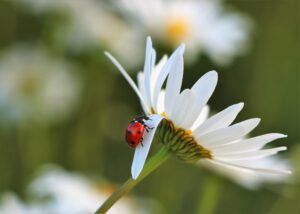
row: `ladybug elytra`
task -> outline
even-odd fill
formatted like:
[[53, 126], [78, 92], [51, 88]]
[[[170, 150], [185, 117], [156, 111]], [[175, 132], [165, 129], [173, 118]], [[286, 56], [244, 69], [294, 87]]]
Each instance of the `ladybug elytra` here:
[[135, 147], [141, 143], [142, 147], [143, 146], [142, 142], [143, 140], [143, 136], [146, 129], [146, 132], [149, 132], [150, 127], [146, 125], [145, 121], [149, 120], [149, 117], [145, 116], [141, 116], [132, 120], [129, 124], [126, 129], [125, 138], [128, 145], [132, 148], [137, 148]]

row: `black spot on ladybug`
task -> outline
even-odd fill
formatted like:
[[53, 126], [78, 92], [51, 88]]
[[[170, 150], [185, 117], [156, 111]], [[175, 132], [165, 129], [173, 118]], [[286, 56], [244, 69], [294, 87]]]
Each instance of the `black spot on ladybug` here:
[[136, 144], [132, 141], [130, 142], [132, 146], [133, 145]]
[[136, 132], [139, 134], [141, 134], [141, 131]]
[[127, 130], [127, 133], [131, 135], [132, 135], [132, 132], [129, 130]]

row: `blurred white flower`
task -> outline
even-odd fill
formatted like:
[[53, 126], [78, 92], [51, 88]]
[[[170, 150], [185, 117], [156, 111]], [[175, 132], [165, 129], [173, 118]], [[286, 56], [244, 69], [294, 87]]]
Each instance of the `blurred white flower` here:
[[[14, 193], [6, 193], [1, 196], [0, 205], [0, 213], [3, 214], [65, 214], [67, 213], [78, 214], [94, 213], [97, 209], [109, 196], [113, 190], [112, 184], [102, 183], [94, 183], [82, 175], [75, 173], [68, 172], [54, 165], [46, 165], [48, 166], [43, 166], [36, 179], [32, 181], [28, 188], [28, 190], [30, 201], [23, 201], [17, 197]], [[137, 200], [129, 196], [126, 196], [110, 209], [109, 213], [114, 214], [127, 214], [138, 213], [145, 214], [151, 212], [148, 210], [159, 210], [158, 204], [148, 202], [153, 202], [143, 199]]]
[[5, 193], [1, 196], [0, 207], [0, 213], [3, 214], [38, 214], [45, 213], [42, 207], [38, 205], [34, 204], [31, 204], [29, 205], [21, 201], [14, 193], [8, 192], [6, 193]]
[[136, 45], [137, 43], [142, 44], [144, 37], [140, 34], [138, 29], [133, 28], [112, 12], [104, 2], [95, 0], [63, 0], [65, 1], [57, 0], [42, 0], [38, 1], [34, 0], [21, 0], [26, 4], [27, 8], [39, 13], [43, 13], [51, 11], [61, 12], [64, 16], [67, 16], [67, 20], [62, 27], [56, 29], [55, 35], [59, 42], [76, 51], [89, 50], [96, 47], [97, 48], [101, 47], [110, 50], [123, 61], [128, 62], [129, 66], [134, 67], [141, 64], [142, 58], [142, 45]]
[[80, 85], [73, 68], [64, 61], [60, 59], [56, 59], [49, 57], [42, 49], [19, 46], [11, 49], [2, 54], [0, 60], [0, 105], [1, 117], [16, 120], [31, 118], [38, 119], [45, 119], [58, 120], [67, 115], [71, 112], [77, 103], [80, 90]]
[[251, 25], [250, 20], [243, 15], [236, 12], [227, 11], [219, 0], [203, 0], [199, 1], [191, 0], [175, 0], [171, 1], [165, 0], [116, 0], [116, 7], [120, 7], [128, 17], [133, 17], [138, 29], [148, 35], [149, 34], [157, 40], [164, 44], [174, 47], [183, 42], [187, 45], [187, 54], [188, 60], [194, 59], [199, 53], [204, 53], [217, 63], [224, 65], [230, 63], [234, 57], [243, 53], [246, 51]]
[[[247, 187], [251, 187], [263, 181], [284, 181], [291, 172], [283, 162], [267, 159], [279, 152], [288, 149], [284, 146], [269, 148], [264, 148], [269, 142], [286, 137], [286, 135], [275, 133], [267, 134], [250, 138], [246, 138], [247, 134], [251, 132], [259, 123], [261, 119], [255, 118], [250, 119], [231, 125], [245, 104], [241, 103], [235, 104], [212, 116], [207, 119], [208, 111], [206, 104], [214, 91], [217, 84], [218, 76], [215, 71], [211, 71], [205, 74], [189, 89], [181, 90], [183, 75], [183, 62], [184, 44], [180, 45], [173, 53], [168, 60], [165, 56], [155, 67], [156, 54], [149, 37], [147, 41], [144, 70], [138, 74], [138, 84], [137, 86], [120, 64], [110, 54], [106, 53], [107, 55], [120, 71], [129, 83], [139, 97], [146, 115], [150, 118], [147, 125], [154, 128], [149, 133], [144, 136], [143, 145], [139, 144], [136, 148], [132, 166], [132, 176], [135, 180], [142, 170], [154, 137], [155, 131], [159, 142], [163, 144], [180, 159], [189, 162], [194, 162], [209, 165], [211, 169], [216, 169]], [[162, 89], [164, 83], [167, 78], [166, 88]], [[156, 130], [160, 123], [161, 128]]]
[[[29, 187], [29, 191], [39, 198], [49, 197], [49, 199], [43, 206], [47, 213], [65, 214], [66, 213], [80, 214], [85, 213], [94, 213], [100, 205], [104, 202], [111, 193], [110, 191], [90, 181], [85, 177], [75, 173], [71, 173], [58, 168], [47, 167], [37, 179], [33, 181]], [[146, 211], [141, 207], [142, 203], [135, 203], [136, 201], [126, 196], [112, 207], [109, 213], [146, 213]]]

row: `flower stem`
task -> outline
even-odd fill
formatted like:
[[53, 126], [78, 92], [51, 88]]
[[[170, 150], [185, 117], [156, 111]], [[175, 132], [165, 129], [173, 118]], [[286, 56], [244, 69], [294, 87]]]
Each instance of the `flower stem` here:
[[204, 186], [204, 188], [201, 200], [200, 205], [198, 208], [197, 213], [201, 213], [210, 214], [215, 213], [214, 210], [215, 210], [219, 195], [221, 187], [219, 179], [215, 177], [210, 177], [203, 186]]
[[98, 214], [102, 214], [107, 212], [121, 197], [127, 193], [133, 188], [148, 175], [157, 168], [165, 161], [168, 159], [169, 155], [168, 149], [166, 147], [162, 147], [161, 150], [146, 163], [143, 170], [139, 176], [136, 180], [130, 178], [118, 189], [105, 201], [95, 213]]

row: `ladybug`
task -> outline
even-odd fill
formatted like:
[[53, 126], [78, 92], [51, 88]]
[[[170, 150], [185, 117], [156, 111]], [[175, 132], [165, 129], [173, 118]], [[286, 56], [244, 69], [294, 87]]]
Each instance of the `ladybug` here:
[[146, 129], [146, 132], [149, 132], [150, 129], [154, 129], [145, 124], [147, 120], [150, 120], [150, 118], [146, 116], [141, 116], [132, 120], [129, 124], [126, 129], [125, 138], [127, 143], [131, 148], [135, 148], [141, 143], [142, 147], [143, 146], [142, 142], [143, 140], [143, 136]]

